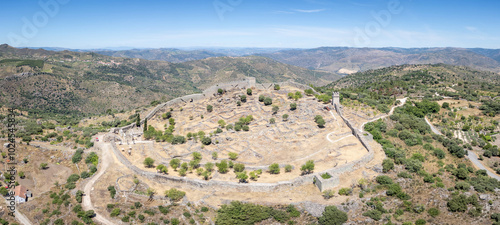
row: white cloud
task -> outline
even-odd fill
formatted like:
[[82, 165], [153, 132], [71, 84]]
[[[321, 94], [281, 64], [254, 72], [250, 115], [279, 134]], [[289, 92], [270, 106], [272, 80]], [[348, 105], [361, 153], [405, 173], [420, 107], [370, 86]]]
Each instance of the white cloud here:
[[312, 9], [308, 10], [304, 9], [293, 9], [293, 11], [303, 13], [316, 13], [321, 12], [327, 10], [325, 9]]

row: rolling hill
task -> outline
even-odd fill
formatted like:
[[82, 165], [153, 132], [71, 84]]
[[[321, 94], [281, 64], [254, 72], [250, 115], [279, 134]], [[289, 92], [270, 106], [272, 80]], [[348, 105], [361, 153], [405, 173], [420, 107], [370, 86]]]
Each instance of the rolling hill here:
[[258, 82], [277, 82], [292, 79], [305, 84], [324, 85], [341, 77], [333, 73], [311, 71], [306, 69], [277, 62], [271, 59], [256, 56], [244, 57], [218, 57], [182, 63], [172, 63], [168, 62], [106, 56], [91, 52], [51, 51], [40, 49], [20, 49], [11, 47], [7, 45], [0, 45], [0, 104], [9, 105], [25, 109], [37, 110], [41, 112], [66, 113], [102, 113], [108, 109], [129, 110], [148, 104], [154, 100], [165, 101], [172, 98], [192, 93], [200, 92], [205, 88], [222, 81], [238, 80], [246, 76], [255, 76]]
[[494, 72], [500, 72], [500, 49], [475, 49], [453, 48], [359, 48], [337, 47], [323, 47], [312, 49], [299, 49], [279, 51], [274, 53], [260, 54], [259, 55], [274, 59], [280, 62], [311, 69], [321, 70], [326, 71], [343, 74], [350, 74], [355, 72], [381, 68], [395, 65], [412, 64], [434, 64], [441, 63], [453, 65], [466, 66], [482, 70], [486, 70]]

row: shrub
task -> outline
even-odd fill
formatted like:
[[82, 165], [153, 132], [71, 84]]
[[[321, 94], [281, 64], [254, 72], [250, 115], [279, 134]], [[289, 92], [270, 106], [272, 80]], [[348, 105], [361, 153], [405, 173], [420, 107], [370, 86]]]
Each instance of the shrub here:
[[381, 218], [382, 213], [380, 211], [376, 210], [371, 210], [369, 211], [368, 211], [362, 214], [364, 216], [366, 216], [374, 220], [379, 221]]
[[67, 178], [67, 182], [70, 183], [72, 183], [78, 181], [80, 178], [81, 177], [77, 174], [73, 174], [71, 175]]
[[417, 172], [421, 169], [423, 168], [423, 167], [420, 160], [415, 159], [407, 159], [405, 163], [405, 167], [408, 171], [416, 173]]
[[295, 207], [295, 206], [290, 204], [290, 205], [287, 206], [287, 210], [286, 210], [290, 215], [290, 217], [299, 217], [300, 215], [300, 211], [298, 211]]
[[329, 199], [333, 197], [334, 197], [335, 193], [333, 190], [326, 190], [324, 191], [323, 192], [323, 196], [325, 199]]
[[425, 225], [426, 223], [427, 222], [423, 219], [418, 219], [417, 221], [416, 219], [415, 225]]
[[462, 194], [454, 196], [447, 202], [447, 204], [448, 210], [452, 212], [464, 212], [466, 211], [468, 207], [467, 206], [469, 203], [469, 198], [466, 196]]
[[116, 194], [116, 190], [114, 186], [108, 186], [108, 188], [107, 188], [110, 193], [111, 198], [115, 198], [114, 197]]
[[280, 172], [279, 164], [275, 163], [274, 163], [270, 165], [269, 168], [269, 172], [272, 174], [279, 174]]
[[378, 176], [376, 177], [376, 181], [380, 184], [384, 185], [387, 184], [393, 184], [393, 180], [389, 177], [385, 175], [381, 175], [383, 176]]
[[338, 225], [342, 224], [346, 222], [348, 218], [347, 213], [344, 212], [338, 209], [334, 206], [327, 206], [322, 214], [322, 216], [318, 218], [318, 220], [319, 224], [324, 225]]
[[262, 102], [265, 100], [265, 96], [263, 95], [259, 95], [258, 99], [261, 103]]
[[169, 163], [172, 168], [176, 171], [177, 169], [180, 165], [180, 159], [171, 159]]
[[202, 144], [205, 145], [210, 145], [212, 142], [210, 137], [203, 137], [201, 140]]
[[186, 193], [182, 191], [178, 190], [174, 188], [168, 189], [170, 190], [165, 191], [165, 195], [170, 199], [175, 202], [179, 201], [180, 200], [184, 197]]
[[207, 112], [212, 112], [213, 110], [213, 106], [211, 105], [207, 105], [206, 110], [207, 108]]
[[262, 221], [267, 219], [271, 217], [271, 208], [250, 203], [242, 203], [238, 201], [234, 201], [227, 205], [222, 205], [221, 208], [217, 211], [217, 215], [215, 220], [215, 224], [254, 224]]
[[343, 195], [347, 196], [351, 194], [352, 193], [352, 189], [350, 188], [341, 188], [338, 192], [339, 195]]
[[440, 213], [439, 209], [435, 208], [429, 208], [427, 212], [428, 212], [428, 213], [431, 217], [435, 217], [439, 215]]
[[392, 159], [384, 159], [382, 164], [383, 168], [383, 172], [386, 173], [391, 170], [394, 169], [394, 163]]
[[228, 155], [231, 160], [236, 160], [238, 158], [238, 154], [233, 152], [229, 152]]
[[218, 169], [219, 172], [224, 174], [225, 173], [229, 172], [228, 171], [228, 165], [226, 160], [222, 160], [220, 163], [216, 163], [216, 165]]
[[245, 165], [240, 163], [236, 163], [233, 167], [234, 171], [237, 172], [243, 172], [245, 168]]
[[291, 103], [290, 106], [291, 111], [292, 110], [296, 110], [297, 106], [297, 103]]
[[301, 166], [301, 170], [303, 174], [308, 174], [312, 172], [313, 170], [314, 172], [314, 166], [315, 168], [314, 161], [312, 160], [308, 160], [305, 164]]
[[324, 179], [328, 179], [332, 177], [331, 175], [327, 173], [323, 173], [322, 175], [321, 173], [321, 177]]
[[263, 102], [264, 102], [264, 105], [268, 106], [266, 105], [271, 105], [272, 103], [272, 99], [270, 97], [266, 97]]
[[285, 172], [291, 172], [292, 170], [292, 166], [288, 164], [286, 165], [285, 166]]
[[249, 88], [246, 90], [247, 94], [248, 95], [252, 95], [252, 89]]

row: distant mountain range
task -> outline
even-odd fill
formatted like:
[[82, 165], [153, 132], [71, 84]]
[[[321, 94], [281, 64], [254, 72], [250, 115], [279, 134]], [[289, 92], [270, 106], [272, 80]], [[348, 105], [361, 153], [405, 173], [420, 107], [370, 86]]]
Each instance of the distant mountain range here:
[[395, 65], [414, 64], [433, 64], [442, 63], [451, 65], [468, 66], [477, 69], [486, 70], [494, 72], [500, 72], [500, 49], [484, 49], [476, 48], [472, 49], [456, 48], [359, 48], [337, 47], [323, 47], [321, 48], [298, 50], [285, 50], [272, 53], [258, 54], [262, 56], [271, 58], [281, 62], [310, 69], [327, 71], [342, 74], [350, 74], [355, 72], [386, 67]]
[[[477, 69], [495, 72], [500, 72], [500, 49], [464, 48], [363, 48], [337, 47], [325, 47], [310, 49], [257, 48], [187, 48], [181, 49], [171, 48], [149, 49], [111, 50], [104, 49], [88, 50], [70, 50], [73, 51], [85, 52], [90, 51], [105, 55], [118, 57], [137, 58], [152, 60], [159, 60], [177, 63], [204, 59], [213, 57], [232, 56], [243, 56], [256, 55], [270, 58], [279, 62], [314, 70], [320, 70], [340, 74], [346, 74], [397, 65], [412, 64], [433, 64], [442, 63], [451, 65], [468, 66]], [[69, 49], [59, 48], [49, 48], [58, 51]]]

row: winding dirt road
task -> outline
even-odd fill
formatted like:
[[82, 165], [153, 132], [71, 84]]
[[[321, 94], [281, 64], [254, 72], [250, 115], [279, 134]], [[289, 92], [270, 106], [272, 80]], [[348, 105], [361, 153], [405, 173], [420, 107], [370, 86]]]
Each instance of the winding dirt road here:
[[370, 122], [376, 121], [376, 120], [385, 118], [393, 114], [393, 113], [395, 109], [396, 108], [404, 105], [407, 100], [407, 97], [400, 99], [396, 99], [400, 101], [400, 104], [392, 107], [390, 111], [387, 115], [381, 116], [381, 117], [370, 120], [363, 123], [361, 125], [359, 130], [363, 132], [364, 132], [364, 125]]
[[94, 220], [102, 224], [112, 225], [117, 224], [109, 220], [97, 212], [92, 204], [91, 199], [91, 194], [95, 183], [105, 172], [113, 160], [110, 147], [110, 143], [105, 143], [104, 140], [103, 135], [98, 135], [100, 142], [95, 142], [95, 145], [101, 149], [102, 153], [100, 164], [99, 172], [94, 176], [85, 184], [84, 189], [83, 203], [82, 206], [85, 210], [93, 210], [96, 214]]
[[[492, 172], [488, 169], [479, 161], [477, 156], [473, 151], [469, 150], [468, 151], [468, 155], [466, 156], [477, 168], [486, 170], [488, 175], [491, 177], [500, 181], [500, 176], [499, 176]], [[427, 118], [425, 116], [425, 120], [427, 124], [431, 127], [431, 129], [435, 134], [442, 135], [440, 131], [431, 124]]]

